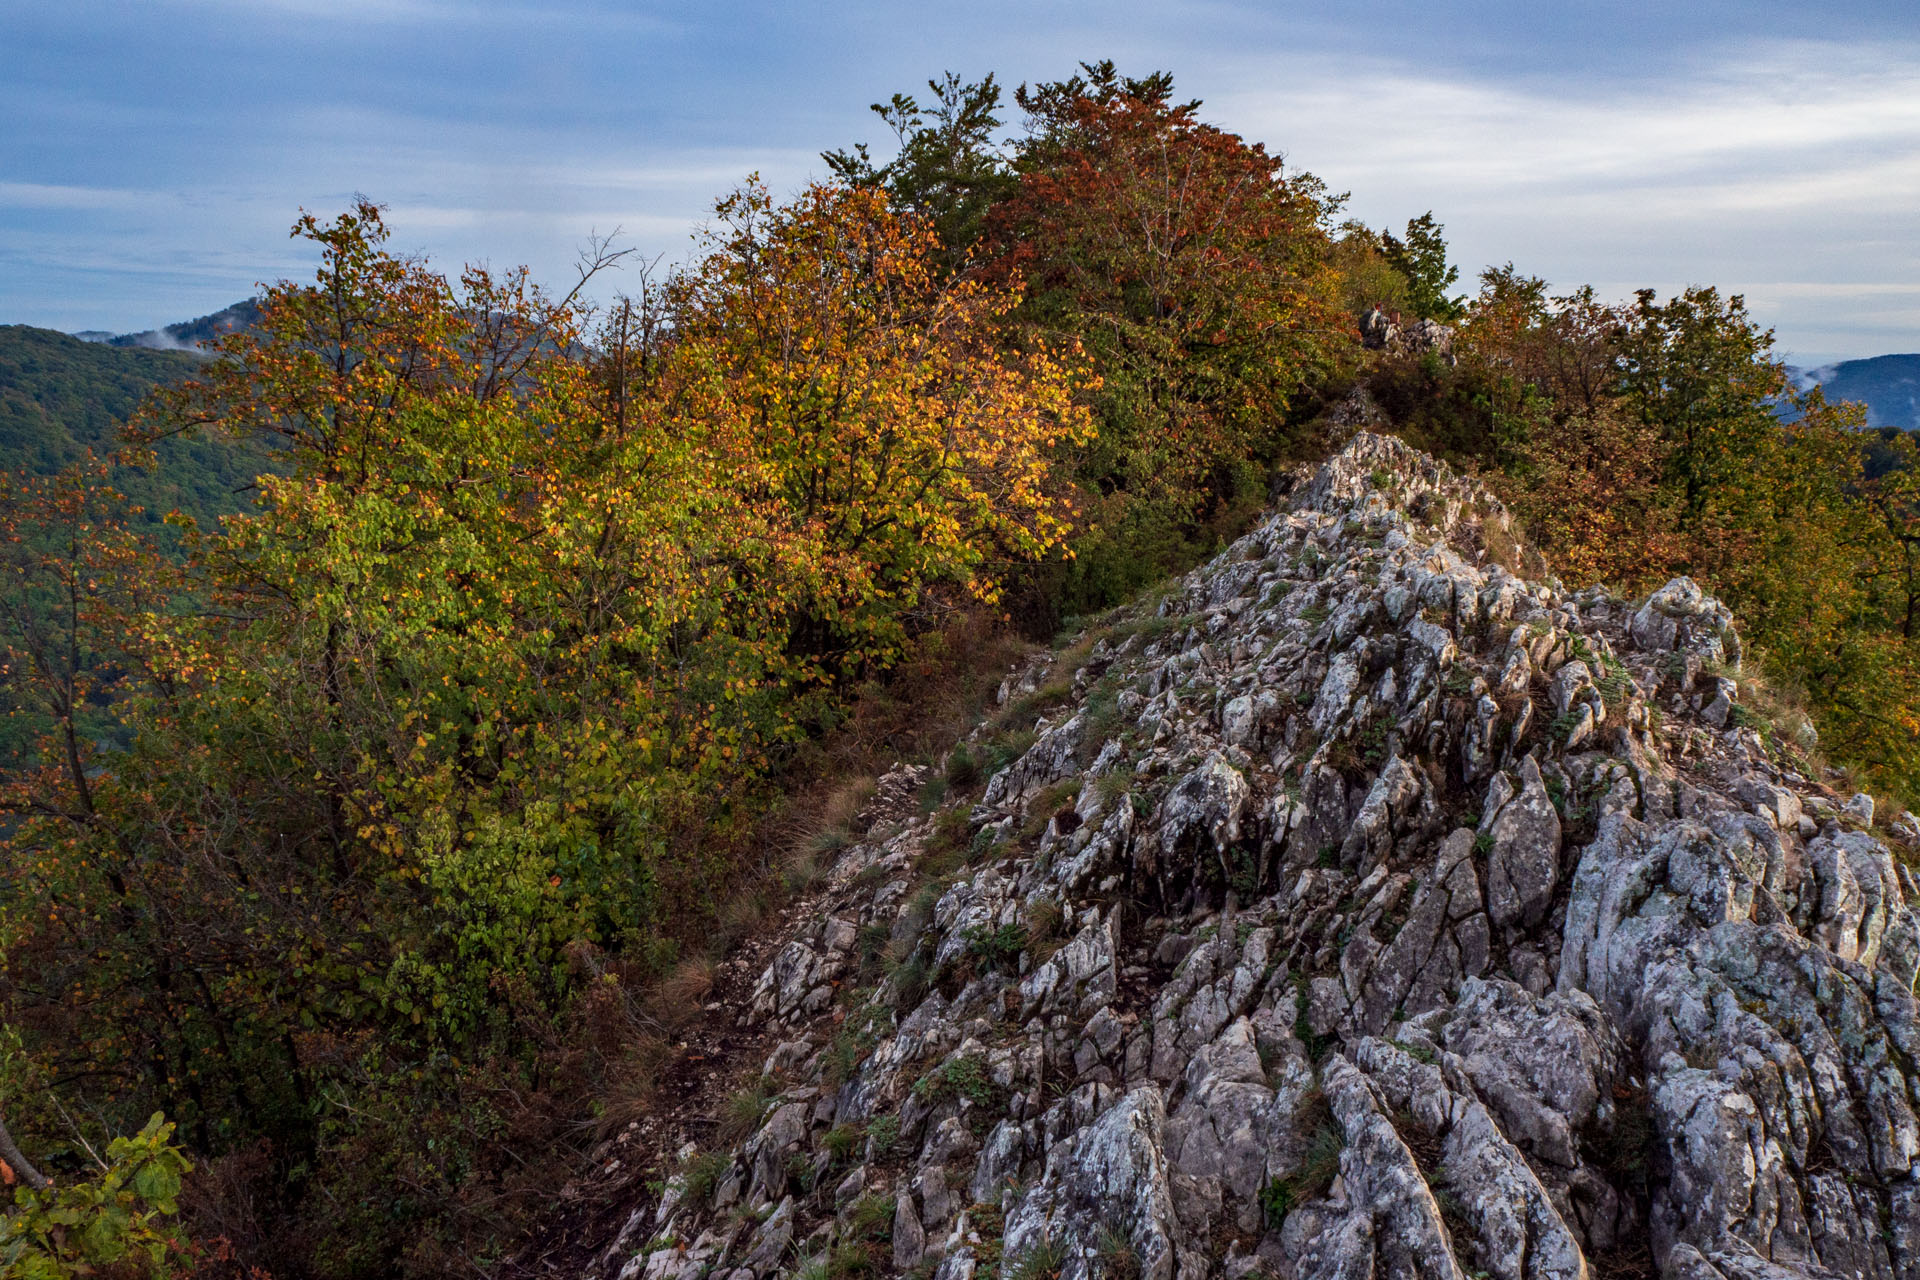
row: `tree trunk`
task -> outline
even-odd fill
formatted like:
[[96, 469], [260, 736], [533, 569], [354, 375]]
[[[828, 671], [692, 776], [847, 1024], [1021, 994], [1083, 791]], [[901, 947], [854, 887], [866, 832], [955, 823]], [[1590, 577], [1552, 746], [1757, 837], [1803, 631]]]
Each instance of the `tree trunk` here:
[[31, 1187], [41, 1190], [49, 1189], [51, 1182], [43, 1175], [20, 1153], [5, 1124], [4, 1119], [0, 1117], [0, 1158]]

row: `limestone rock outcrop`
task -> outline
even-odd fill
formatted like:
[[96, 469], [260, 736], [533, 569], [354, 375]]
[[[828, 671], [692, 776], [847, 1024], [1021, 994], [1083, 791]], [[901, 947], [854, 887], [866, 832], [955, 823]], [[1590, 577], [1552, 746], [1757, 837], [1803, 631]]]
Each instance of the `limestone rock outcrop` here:
[[1651, 1274], [1697, 1280], [1846, 1276], [1920, 1280], [1920, 935], [1908, 827], [1874, 828], [1874, 810], [1799, 774], [1740, 707], [1740, 639], [1727, 609], [1684, 579], [1635, 602], [1521, 578], [1510, 517], [1492, 494], [1391, 438], [1362, 431], [1252, 531], [1157, 602], [1103, 619], [1073, 648], [1012, 673], [969, 758], [1007, 757], [973, 794], [921, 810], [929, 771], [891, 774], [871, 826], [841, 852], [820, 904], [776, 950], [745, 1004], [722, 1012], [753, 1043], [766, 1106], [739, 1142], [690, 1124], [590, 1271], [609, 1280], [744, 1280], [885, 1270], [939, 1280], [1465, 1277], [1532, 1280]]

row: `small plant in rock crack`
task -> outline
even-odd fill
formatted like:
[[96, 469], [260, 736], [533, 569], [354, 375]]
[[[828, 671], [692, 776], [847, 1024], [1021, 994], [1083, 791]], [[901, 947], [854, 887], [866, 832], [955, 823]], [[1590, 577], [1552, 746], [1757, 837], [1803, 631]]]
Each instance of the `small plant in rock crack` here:
[[1601, 695], [1603, 704], [1610, 709], [1616, 709], [1625, 703], [1636, 690], [1633, 680], [1624, 666], [1601, 659], [1594, 682]]
[[1449, 671], [1442, 685], [1443, 691], [1451, 697], [1464, 697], [1471, 693], [1477, 673], [1465, 663], [1456, 663]]
[[1613, 1108], [1609, 1123], [1590, 1122], [1581, 1135], [1582, 1149], [1587, 1158], [1606, 1172], [1614, 1185], [1636, 1193], [1644, 1189], [1650, 1179], [1660, 1147], [1659, 1133], [1651, 1108], [1651, 1097], [1644, 1088], [1630, 1085], [1616, 1085], [1613, 1091]]
[[986, 1060], [974, 1054], [948, 1059], [915, 1083], [913, 1093], [932, 1106], [951, 1099], [962, 1099], [985, 1111], [997, 1111], [1004, 1101], [1003, 1090], [990, 1076]]
[[1297, 1123], [1312, 1120], [1313, 1130], [1300, 1166], [1292, 1176], [1272, 1179], [1261, 1191], [1260, 1202], [1269, 1228], [1277, 1228], [1292, 1209], [1324, 1195], [1339, 1172], [1340, 1153], [1344, 1148], [1344, 1135], [1328, 1109], [1323, 1095], [1316, 1089], [1303, 1098], [1302, 1109], [1296, 1116]]
[[1227, 870], [1227, 884], [1244, 904], [1256, 897], [1264, 877], [1264, 867], [1258, 851], [1245, 845], [1236, 845], [1226, 854]]
[[1025, 947], [1027, 934], [1024, 926], [1019, 923], [1000, 926], [979, 925], [970, 927], [962, 933], [967, 945], [967, 954], [975, 959], [983, 972], [1017, 973], [1020, 956]]
[[836, 1167], [850, 1162], [863, 1148], [867, 1136], [860, 1126], [843, 1124], [830, 1129], [820, 1140], [821, 1149], [825, 1150]]
[[1106, 1280], [1140, 1280], [1141, 1270], [1138, 1256], [1126, 1231], [1108, 1224], [1101, 1227], [1096, 1240], [1095, 1248]]
[[1025, 945], [1030, 949], [1037, 949], [1056, 942], [1062, 937], [1065, 918], [1064, 909], [1059, 901], [1050, 897], [1036, 897], [1027, 904], [1023, 917], [1025, 933]]
[[728, 1097], [721, 1107], [716, 1133], [721, 1143], [729, 1145], [736, 1144], [751, 1135], [759, 1126], [777, 1095], [769, 1077], [761, 1076]]
[[1326, 620], [1330, 615], [1330, 611], [1324, 605], [1314, 604], [1302, 609], [1296, 616], [1303, 622], [1311, 626], [1316, 626]]
[[1390, 1040], [1389, 1043], [1422, 1063], [1431, 1065], [1437, 1062], [1437, 1053], [1431, 1046], [1416, 1042], [1405, 1042], [1398, 1040]]
[[822, 1053], [820, 1071], [822, 1082], [829, 1088], [836, 1089], [854, 1077], [870, 1051], [875, 1040], [863, 1024], [859, 1029], [850, 1024], [836, 1034]]
[[998, 1270], [1003, 1256], [1005, 1240], [1005, 1222], [1004, 1213], [998, 1203], [974, 1203], [967, 1208], [966, 1213], [980, 1242], [977, 1273], [990, 1274]]
[[731, 1164], [730, 1156], [717, 1150], [696, 1154], [687, 1160], [679, 1172], [683, 1199], [689, 1203], [702, 1203], [713, 1192]]
[[1553, 742], [1566, 743], [1581, 720], [1575, 712], [1569, 711], [1555, 716], [1548, 726], [1548, 736]]
[[1295, 1036], [1306, 1049], [1310, 1060], [1317, 1063], [1331, 1050], [1335, 1042], [1335, 1036], [1317, 1034], [1312, 1030], [1309, 1012], [1309, 996], [1304, 978], [1295, 989], [1296, 1018], [1294, 1026]]
[[1377, 766], [1385, 762], [1390, 744], [1390, 725], [1384, 720], [1377, 720], [1369, 723], [1359, 738], [1359, 753], [1362, 760], [1370, 766]]
[[900, 1119], [895, 1113], [875, 1117], [867, 1123], [865, 1134], [871, 1155], [876, 1161], [883, 1161], [893, 1154], [899, 1142], [900, 1130]]
[[1007, 1273], [1009, 1280], [1056, 1280], [1069, 1258], [1064, 1244], [1054, 1241], [1051, 1236], [1043, 1236], [1041, 1240], [1021, 1254]]
[[1491, 830], [1480, 830], [1475, 834], [1473, 844], [1473, 851], [1476, 856], [1483, 858], [1487, 857], [1492, 852], [1495, 841]]
[[804, 1195], [810, 1195], [818, 1188], [823, 1168], [803, 1152], [796, 1150], [788, 1155], [785, 1164], [785, 1169], [788, 1180], [799, 1188]]

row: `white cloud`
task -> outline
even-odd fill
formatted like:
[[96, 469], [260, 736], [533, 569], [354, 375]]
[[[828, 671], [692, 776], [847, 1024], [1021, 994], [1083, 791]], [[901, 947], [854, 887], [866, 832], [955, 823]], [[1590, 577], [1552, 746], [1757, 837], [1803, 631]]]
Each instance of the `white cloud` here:
[[[1871, 302], [1876, 294], [1920, 295], [1920, 97], [1913, 71], [1920, 49], [1890, 46], [1860, 51], [1812, 41], [1774, 42], [1718, 49], [1682, 73], [1636, 82], [1597, 80], [1548, 84], [1447, 77], [1380, 60], [1325, 60], [1284, 84], [1213, 94], [1208, 115], [1287, 152], [1291, 161], [1354, 193], [1353, 212], [1379, 226], [1431, 208], [1441, 218], [1464, 274], [1508, 259], [1561, 285], [1618, 277], [1624, 265], [1638, 269], [1649, 286], [1708, 281], [1744, 294], [1788, 346], [1861, 356], [1860, 341], [1920, 346], [1913, 309]], [[1226, 78], [1253, 79], [1244, 63]]]

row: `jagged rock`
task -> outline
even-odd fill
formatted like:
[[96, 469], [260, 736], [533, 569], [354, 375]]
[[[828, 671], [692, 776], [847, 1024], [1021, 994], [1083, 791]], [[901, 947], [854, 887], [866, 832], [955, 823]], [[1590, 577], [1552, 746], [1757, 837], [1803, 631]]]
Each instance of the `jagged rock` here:
[[1013, 1260], [1047, 1240], [1066, 1253], [1059, 1280], [1082, 1280], [1096, 1274], [1105, 1232], [1121, 1238], [1131, 1248], [1142, 1280], [1172, 1280], [1175, 1264], [1174, 1242], [1178, 1232], [1163, 1147], [1164, 1103], [1159, 1088], [1149, 1083], [1125, 1094], [1072, 1140], [1050, 1150], [1042, 1178], [1006, 1223], [1005, 1252]]
[[1488, 913], [1496, 926], [1523, 927], [1539, 923], [1550, 903], [1558, 883], [1562, 829], [1560, 819], [1533, 757], [1521, 761], [1518, 785], [1505, 774], [1498, 775], [1490, 788], [1482, 822], [1491, 844], [1488, 856]]
[[[922, 773], [897, 769], [880, 782], [868, 832], [841, 853], [820, 894], [764, 952], [745, 1008], [719, 1014], [779, 1095], [704, 1196], [685, 1195], [710, 1125], [662, 1134], [662, 1191], [630, 1209], [589, 1274], [631, 1280], [766, 1280], [891, 1217], [891, 1248], [861, 1242], [862, 1256], [938, 1280], [1010, 1275], [1036, 1255], [1066, 1280], [1485, 1276], [1536, 1280], [1651, 1272], [1690, 1279], [1851, 1276], [1920, 1280], [1920, 924], [1909, 904], [1915, 874], [1874, 834], [1871, 798], [1840, 799], [1769, 758], [1767, 741], [1740, 725], [1739, 640], [1730, 611], [1684, 578], [1633, 604], [1528, 578], [1510, 514], [1490, 493], [1396, 440], [1359, 429], [1329, 463], [1281, 482], [1289, 503], [1146, 609], [1094, 638], [1078, 671], [1038, 657], [1006, 677], [1002, 717], [1039, 689], [1070, 690], [1067, 704], [1006, 728], [1035, 737], [954, 814], [921, 815]], [[1346, 429], [1378, 420], [1379, 409], [1357, 397], [1331, 416]], [[1920, 821], [1900, 813], [1888, 828], [1920, 842]]]

